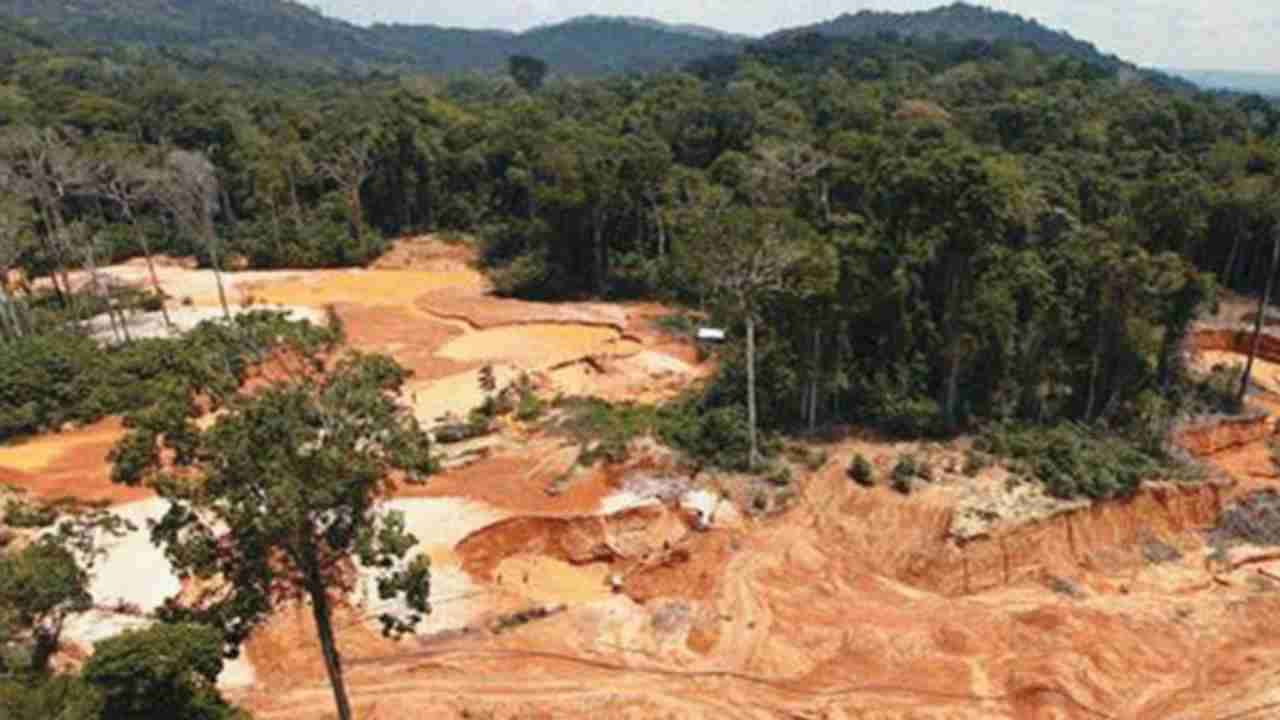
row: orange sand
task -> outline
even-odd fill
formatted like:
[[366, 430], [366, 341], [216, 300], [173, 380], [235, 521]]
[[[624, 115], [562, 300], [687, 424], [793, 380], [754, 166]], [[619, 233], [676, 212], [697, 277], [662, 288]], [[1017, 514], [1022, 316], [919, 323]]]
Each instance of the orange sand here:
[[49, 500], [72, 497], [89, 502], [125, 503], [149, 497], [153, 494], [144, 489], [123, 487], [110, 483], [110, 467], [105, 459], [114, 445], [123, 435], [124, 431], [119, 419], [109, 419], [79, 430], [43, 436], [13, 445], [0, 447], [0, 482], [24, 489], [43, 499]]
[[437, 351], [437, 357], [463, 362], [493, 360], [513, 363], [529, 369], [539, 369], [597, 354], [619, 355], [638, 352], [638, 344], [621, 338], [621, 334], [614, 328], [565, 324], [534, 324], [498, 328], [470, 333], [449, 342]]
[[284, 305], [301, 305], [319, 307], [333, 304], [388, 305], [407, 305], [424, 293], [447, 288], [478, 288], [484, 285], [484, 277], [472, 270], [436, 271], [392, 270], [362, 271], [358, 270], [314, 276], [277, 284], [258, 284], [245, 288], [244, 292], [259, 302]]

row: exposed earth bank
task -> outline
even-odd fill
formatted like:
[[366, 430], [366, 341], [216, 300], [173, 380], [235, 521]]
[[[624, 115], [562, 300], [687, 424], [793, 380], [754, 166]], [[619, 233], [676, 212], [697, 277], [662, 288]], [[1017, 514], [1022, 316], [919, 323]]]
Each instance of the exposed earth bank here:
[[[470, 458], [393, 501], [433, 562], [433, 616], [420, 636], [396, 643], [381, 638], [369, 618], [377, 609], [358, 586], [338, 613], [339, 638], [355, 708], [360, 718], [1152, 718], [1265, 718], [1280, 711], [1280, 554], [1253, 538], [1231, 544], [1208, 534], [1236, 504], [1278, 481], [1266, 448], [1274, 423], [1264, 414], [1188, 426], [1178, 441], [1220, 472], [1201, 484], [1152, 483], [1131, 499], [1094, 506], [1049, 503], [1035, 516], [961, 527], [964, 501], [1002, 492], [1003, 476], [938, 484], [906, 497], [883, 487], [861, 488], [844, 475], [853, 453], [890, 456], [893, 446], [859, 438], [829, 444], [822, 469], [797, 475], [788, 499], [756, 512], [721, 497], [733, 478], [690, 477], [651, 447], [622, 467], [577, 468], [577, 450], [559, 438], [516, 427], [448, 452]], [[533, 373], [545, 391], [651, 399], [668, 397], [711, 371], [685, 339], [662, 332], [653, 321], [668, 310], [649, 305], [546, 305], [493, 298], [460, 250], [426, 242], [393, 252], [385, 270], [229, 275], [232, 292], [246, 304], [335, 309], [356, 347], [390, 353], [417, 373], [408, 400], [427, 423], [476, 405], [479, 368], [493, 365], [502, 379]], [[241, 662], [222, 679], [228, 694], [263, 719], [331, 717], [332, 700], [306, 609], [282, 611], [248, 642]], [[0, 479], [48, 500], [67, 494], [145, 516], [147, 493], [110, 486], [104, 456], [121, 428], [110, 422], [0, 450]], [[114, 561], [98, 583], [117, 605], [147, 605], [172, 582], [138, 538], [125, 539], [145, 577]], [[176, 304], [186, 296], [197, 309], [217, 304], [206, 274], [167, 266], [161, 279]], [[1193, 337], [1198, 367], [1240, 357], [1238, 333], [1214, 330]], [[86, 646], [109, 622], [128, 623], [128, 609], [105, 607], [70, 635]], [[1264, 343], [1263, 362], [1280, 364], [1280, 337]], [[137, 271], [128, 267], [107, 269], [128, 281]]]

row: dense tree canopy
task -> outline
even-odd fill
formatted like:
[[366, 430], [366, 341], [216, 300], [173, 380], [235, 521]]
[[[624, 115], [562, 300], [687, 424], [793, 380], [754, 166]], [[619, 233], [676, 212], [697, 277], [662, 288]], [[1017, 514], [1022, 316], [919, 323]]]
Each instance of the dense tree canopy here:
[[[519, 84], [504, 76], [401, 76], [304, 84], [287, 74], [249, 86], [144, 53], [25, 50], [0, 67], [0, 166], [17, 190], [4, 234], [14, 266], [63, 281], [66, 268], [139, 254], [192, 253], [214, 267], [338, 266], [365, 263], [382, 251], [385, 236], [424, 231], [475, 233], [499, 292], [539, 298], [655, 296], [700, 305], [718, 297], [716, 275], [700, 271], [720, 220], [740, 211], [783, 212], [820, 245], [833, 282], [768, 297], [755, 309], [760, 423], [766, 431], [856, 420], [908, 433], [955, 431], [1004, 420], [1129, 427], [1145, 394], [1153, 393], [1171, 414], [1181, 406], [1178, 344], [1214, 285], [1255, 292], [1267, 284], [1272, 231], [1279, 217], [1277, 110], [1262, 98], [1195, 94], [1072, 54], [1056, 55], [1012, 43], [865, 35], [851, 39], [796, 35], [659, 76]], [[731, 354], [704, 408], [747, 407], [743, 366]], [[741, 311], [725, 319], [745, 331]]]

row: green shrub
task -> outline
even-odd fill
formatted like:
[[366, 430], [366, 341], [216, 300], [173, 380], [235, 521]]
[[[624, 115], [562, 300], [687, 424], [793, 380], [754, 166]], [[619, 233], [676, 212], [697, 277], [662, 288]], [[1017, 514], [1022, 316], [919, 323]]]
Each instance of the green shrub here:
[[294, 342], [308, 347], [337, 342], [334, 332], [304, 322], [292, 322], [280, 313], [256, 312], [237, 315], [231, 324], [208, 321], [177, 339], [147, 339], [105, 348], [88, 338], [66, 330], [35, 335], [0, 345], [0, 440], [56, 429], [69, 422], [90, 423], [109, 415], [125, 414], [152, 406], [164, 399], [180, 395], [195, 383], [226, 393], [242, 384], [249, 367], [283, 342]]
[[661, 316], [654, 320], [654, 324], [660, 328], [668, 332], [678, 336], [692, 336], [695, 331], [695, 326], [692, 320], [688, 316], [680, 314], [670, 314]]
[[516, 411], [516, 418], [523, 422], [531, 422], [540, 418], [545, 413], [545, 404], [535, 392], [522, 390]]
[[812, 472], [816, 472], [825, 467], [830, 458], [828, 454], [825, 450], [811, 451], [805, 461], [805, 466]]
[[745, 410], [735, 405], [703, 411], [695, 402], [677, 402], [663, 408], [659, 437], [666, 444], [682, 451], [691, 458], [708, 466], [740, 471], [748, 469], [750, 441]]
[[51, 526], [57, 519], [58, 513], [56, 508], [44, 505], [38, 505], [11, 499], [6, 504], [4, 510], [4, 521], [6, 525], [16, 528], [42, 528]]
[[508, 389], [508, 395], [513, 392], [516, 396], [514, 411], [517, 419], [523, 422], [531, 422], [538, 419], [544, 414], [546, 404], [539, 396], [532, 380], [528, 374], [522, 374]]
[[1154, 476], [1166, 467], [1160, 461], [1143, 451], [1121, 436], [1097, 432], [1080, 425], [1067, 423], [1047, 428], [1006, 425], [990, 428], [985, 436], [992, 453], [1015, 460], [1010, 466], [1021, 474], [1030, 475], [1045, 485], [1050, 494], [1063, 499], [1086, 497], [1097, 500], [1131, 495], [1146, 478]]
[[[359, 241], [352, 237], [345, 208], [332, 198], [327, 198], [320, 209], [297, 223], [274, 224], [267, 220], [237, 225], [237, 233], [228, 244], [229, 254], [245, 256], [250, 267], [258, 269], [287, 268], [328, 268], [366, 266], [387, 251], [388, 243], [374, 228], [363, 226]], [[209, 265], [209, 257], [201, 256], [201, 265]]]
[[625, 461], [630, 443], [642, 437], [653, 437], [663, 444], [681, 451], [689, 458], [703, 465], [733, 470], [746, 470], [749, 444], [745, 412], [733, 406], [705, 410], [695, 401], [683, 399], [661, 406], [630, 404], [613, 405], [599, 398], [561, 398], [555, 405], [564, 415], [557, 428], [586, 449], [580, 459], [587, 463], [602, 459], [617, 462]]
[[1188, 411], [1192, 414], [1238, 414], [1244, 410], [1238, 399], [1238, 390], [1244, 367], [1240, 363], [1215, 365], [1206, 376], [1191, 381], [1188, 390]]
[[778, 465], [770, 468], [767, 473], [766, 477], [766, 481], [778, 487], [784, 487], [790, 485], [792, 481], [792, 474], [790, 469], [784, 465]]
[[627, 459], [629, 447], [634, 440], [654, 433], [657, 427], [658, 409], [651, 406], [629, 404], [613, 405], [597, 398], [570, 398], [561, 402], [560, 406], [565, 412], [565, 417], [558, 428], [584, 447], [578, 461], [585, 465], [590, 465], [600, 460], [619, 464]]
[[86, 663], [82, 673], [84, 680], [100, 691], [105, 702], [103, 716], [121, 720], [147, 720], [161, 717], [188, 718], [192, 720], [231, 720], [248, 716], [226, 703], [217, 690], [216, 680], [223, 667], [223, 638], [219, 632], [207, 626], [188, 624], [159, 624], [144, 630], [132, 630], [96, 643], [94, 653]]
[[975, 477], [991, 465], [988, 456], [975, 450], [969, 450], [965, 455], [964, 463], [962, 467], [962, 473], [968, 477]]
[[[100, 692], [77, 676], [68, 674], [25, 674], [12, 678], [7, 678], [0, 674], [0, 718], [7, 720], [48, 720], [53, 717], [62, 720], [104, 720], [108, 717], [103, 712], [103, 699]], [[0, 657], [0, 670], [4, 660]]]
[[873, 466], [861, 453], [855, 454], [847, 470], [847, 475], [855, 482], [863, 486], [871, 486], [874, 480], [873, 475]]
[[891, 476], [893, 480], [905, 479], [909, 480], [919, 475], [919, 467], [916, 458], [912, 455], [903, 455], [895, 464], [891, 472]]

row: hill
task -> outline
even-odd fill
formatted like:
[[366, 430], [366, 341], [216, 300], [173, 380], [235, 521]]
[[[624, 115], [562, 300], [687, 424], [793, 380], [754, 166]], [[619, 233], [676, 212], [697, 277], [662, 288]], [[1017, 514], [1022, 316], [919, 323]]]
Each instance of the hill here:
[[[589, 16], [520, 33], [449, 28], [427, 25], [380, 24], [365, 28], [330, 17], [290, 0], [0, 0], [0, 17], [21, 21], [21, 26], [91, 44], [118, 44], [162, 48], [189, 56], [239, 65], [262, 64], [343, 75], [363, 75], [375, 69], [406, 69], [440, 72], [499, 69], [511, 54], [532, 54], [546, 61], [555, 73], [578, 75], [652, 71], [676, 67], [706, 55], [734, 51], [743, 39], [700, 26], [669, 25], [649, 19]], [[21, 49], [21, 37], [7, 44]]]
[[444, 73], [501, 70], [511, 54], [531, 55], [546, 61], [555, 75], [593, 76], [620, 73], [644, 73], [681, 67], [705, 58], [735, 55], [751, 45], [782, 45], [810, 35], [834, 38], [869, 39], [886, 33], [932, 40], [943, 36], [954, 41], [1012, 42], [1029, 44], [1051, 54], [1067, 54], [1115, 72], [1136, 72], [1190, 89], [1190, 84], [1163, 78], [1098, 50], [1094, 45], [1021, 16], [960, 3], [921, 12], [902, 13], [867, 11], [843, 15], [822, 23], [780, 31], [760, 42], [700, 25], [670, 24], [648, 18], [589, 15], [519, 33], [405, 24], [376, 24], [366, 28], [330, 17], [292, 0], [0, 0], [0, 18], [16, 22], [17, 33], [0, 39], [0, 48], [27, 49], [35, 36], [53, 36], [90, 45], [132, 45], [159, 49], [188, 63], [220, 63], [239, 68], [276, 68], [344, 76], [364, 76], [376, 70]]
[[369, 31], [388, 45], [401, 49], [416, 58], [418, 67], [435, 72], [497, 69], [504, 66], [508, 57], [516, 54], [537, 56], [548, 63], [554, 73], [588, 75], [654, 71], [678, 67], [694, 60], [718, 53], [734, 52], [742, 46], [741, 39], [697, 26], [672, 26], [651, 20], [586, 16], [562, 23], [535, 28], [523, 33], [471, 30], [416, 25], [374, 25]]
[[749, 42], [755, 39], [751, 36], [727, 32], [716, 28], [695, 24], [668, 23], [650, 18], [631, 16], [584, 15], [561, 23], [566, 25], [599, 22], [619, 22], [639, 27], [676, 33], [711, 40], [731, 40], [741, 42]]
[[769, 40], [789, 39], [806, 33], [833, 37], [864, 38], [887, 34], [928, 39], [944, 36], [952, 40], [975, 40], [989, 42], [1006, 41], [1030, 44], [1050, 54], [1063, 54], [1086, 60], [1113, 70], [1135, 67], [1113, 55], [1105, 54], [1088, 42], [1074, 38], [1070, 34], [1045, 27], [1036, 21], [1015, 14], [960, 2], [926, 11], [901, 13], [863, 10], [855, 14], [843, 14], [829, 21], [780, 31], [769, 36]]
[[363, 28], [328, 17], [301, 4], [287, 0], [1, 0], [0, 15], [24, 20], [34, 27], [88, 43], [136, 45], [174, 49], [232, 62], [257, 62], [301, 68], [326, 68], [339, 73], [363, 73], [376, 66], [392, 66], [413, 63], [413, 58], [384, 43]]
[[1280, 74], [1276, 73], [1245, 72], [1214, 70], [1180, 70], [1170, 69], [1165, 72], [1184, 78], [1207, 90], [1225, 90], [1244, 93], [1256, 93], [1272, 97], [1280, 97]]

